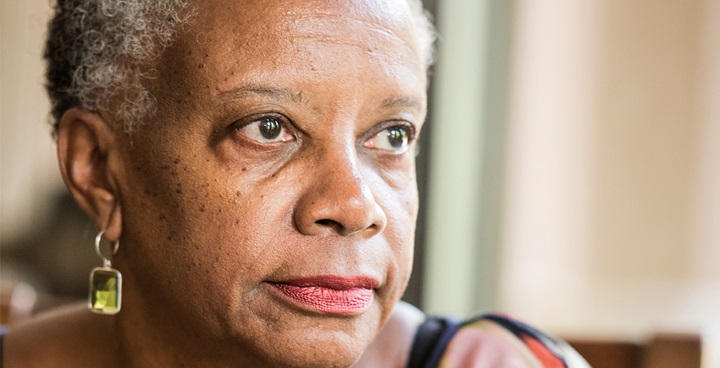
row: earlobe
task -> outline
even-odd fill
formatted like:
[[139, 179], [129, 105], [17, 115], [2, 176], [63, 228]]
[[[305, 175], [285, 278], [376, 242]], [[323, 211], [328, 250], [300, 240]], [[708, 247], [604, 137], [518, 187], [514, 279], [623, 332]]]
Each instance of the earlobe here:
[[57, 148], [60, 170], [64, 181], [68, 189], [81, 208], [92, 218], [99, 230], [104, 230], [104, 237], [109, 240], [119, 239], [122, 229], [122, 216], [116, 175], [110, 162], [117, 154], [116, 140], [113, 131], [104, 118], [97, 114], [76, 107], [65, 112], [59, 124], [57, 138]]

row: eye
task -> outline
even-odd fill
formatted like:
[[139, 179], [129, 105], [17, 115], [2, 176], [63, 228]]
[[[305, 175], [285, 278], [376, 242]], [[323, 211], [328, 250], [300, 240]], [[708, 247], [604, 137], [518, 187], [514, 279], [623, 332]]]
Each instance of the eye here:
[[237, 129], [237, 130], [248, 138], [257, 142], [264, 143], [268, 143], [287, 142], [295, 140], [294, 136], [288, 132], [281, 118], [275, 117], [264, 117], [245, 124]]
[[364, 147], [386, 151], [393, 153], [402, 153], [406, 151], [412, 139], [413, 139], [412, 128], [404, 125], [396, 125], [382, 130], [363, 143]]

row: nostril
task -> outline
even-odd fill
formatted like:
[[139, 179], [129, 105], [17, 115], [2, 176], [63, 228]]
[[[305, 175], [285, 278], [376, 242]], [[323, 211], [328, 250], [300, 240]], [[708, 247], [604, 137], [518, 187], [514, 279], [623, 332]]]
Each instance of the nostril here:
[[336, 232], [341, 234], [345, 232], [345, 228], [342, 223], [339, 222], [331, 219], [322, 219], [315, 221], [316, 222], [314, 223], [323, 227], [331, 228]]
[[328, 219], [321, 219], [314, 222], [317, 224], [325, 226], [338, 226], [339, 224], [335, 221]]

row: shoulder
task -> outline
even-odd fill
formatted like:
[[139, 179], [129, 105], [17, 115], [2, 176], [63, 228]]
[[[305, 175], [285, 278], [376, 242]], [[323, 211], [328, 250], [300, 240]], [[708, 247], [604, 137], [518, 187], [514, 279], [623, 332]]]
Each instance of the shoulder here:
[[439, 359], [439, 367], [543, 367], [550, 368], [559, 367], [581, 368], [589, 366], [568, 344], [561, 340], [550, 336], [530, 326], [506, 316], [493, 314], [479, 316], [457, 325], [456, 329], [453, 333]]
[[[92, 348], [93, 342], [103, 341], [103, 332], [108, 330], [107, 321], [100, 318], [87, 311], [86, 307], [73, 305], [48, 312], [9, 328], [4, 338], [4, 346], [3, 363], [5, 368], [24, 367], [49, 367], [72, 366], [71, 362], [79, 359], [92, 361], [91, 352], [96, 350]], [[78, 350], [77, 346], [84, 346]]]

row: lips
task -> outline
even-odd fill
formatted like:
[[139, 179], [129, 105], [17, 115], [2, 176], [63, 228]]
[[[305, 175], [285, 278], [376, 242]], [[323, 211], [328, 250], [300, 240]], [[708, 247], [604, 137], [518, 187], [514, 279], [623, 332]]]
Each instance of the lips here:
[[374, 289], [379, 285], [378, 281], [372, 278], [363, 276], [355, 276], [351, 277], [335, 275], [322, 275], [308, 278], [296, 279], [269, 283], [280, 297], [304, 309], [332, 315], [359, 315], [368, 310], [374, 298]]

